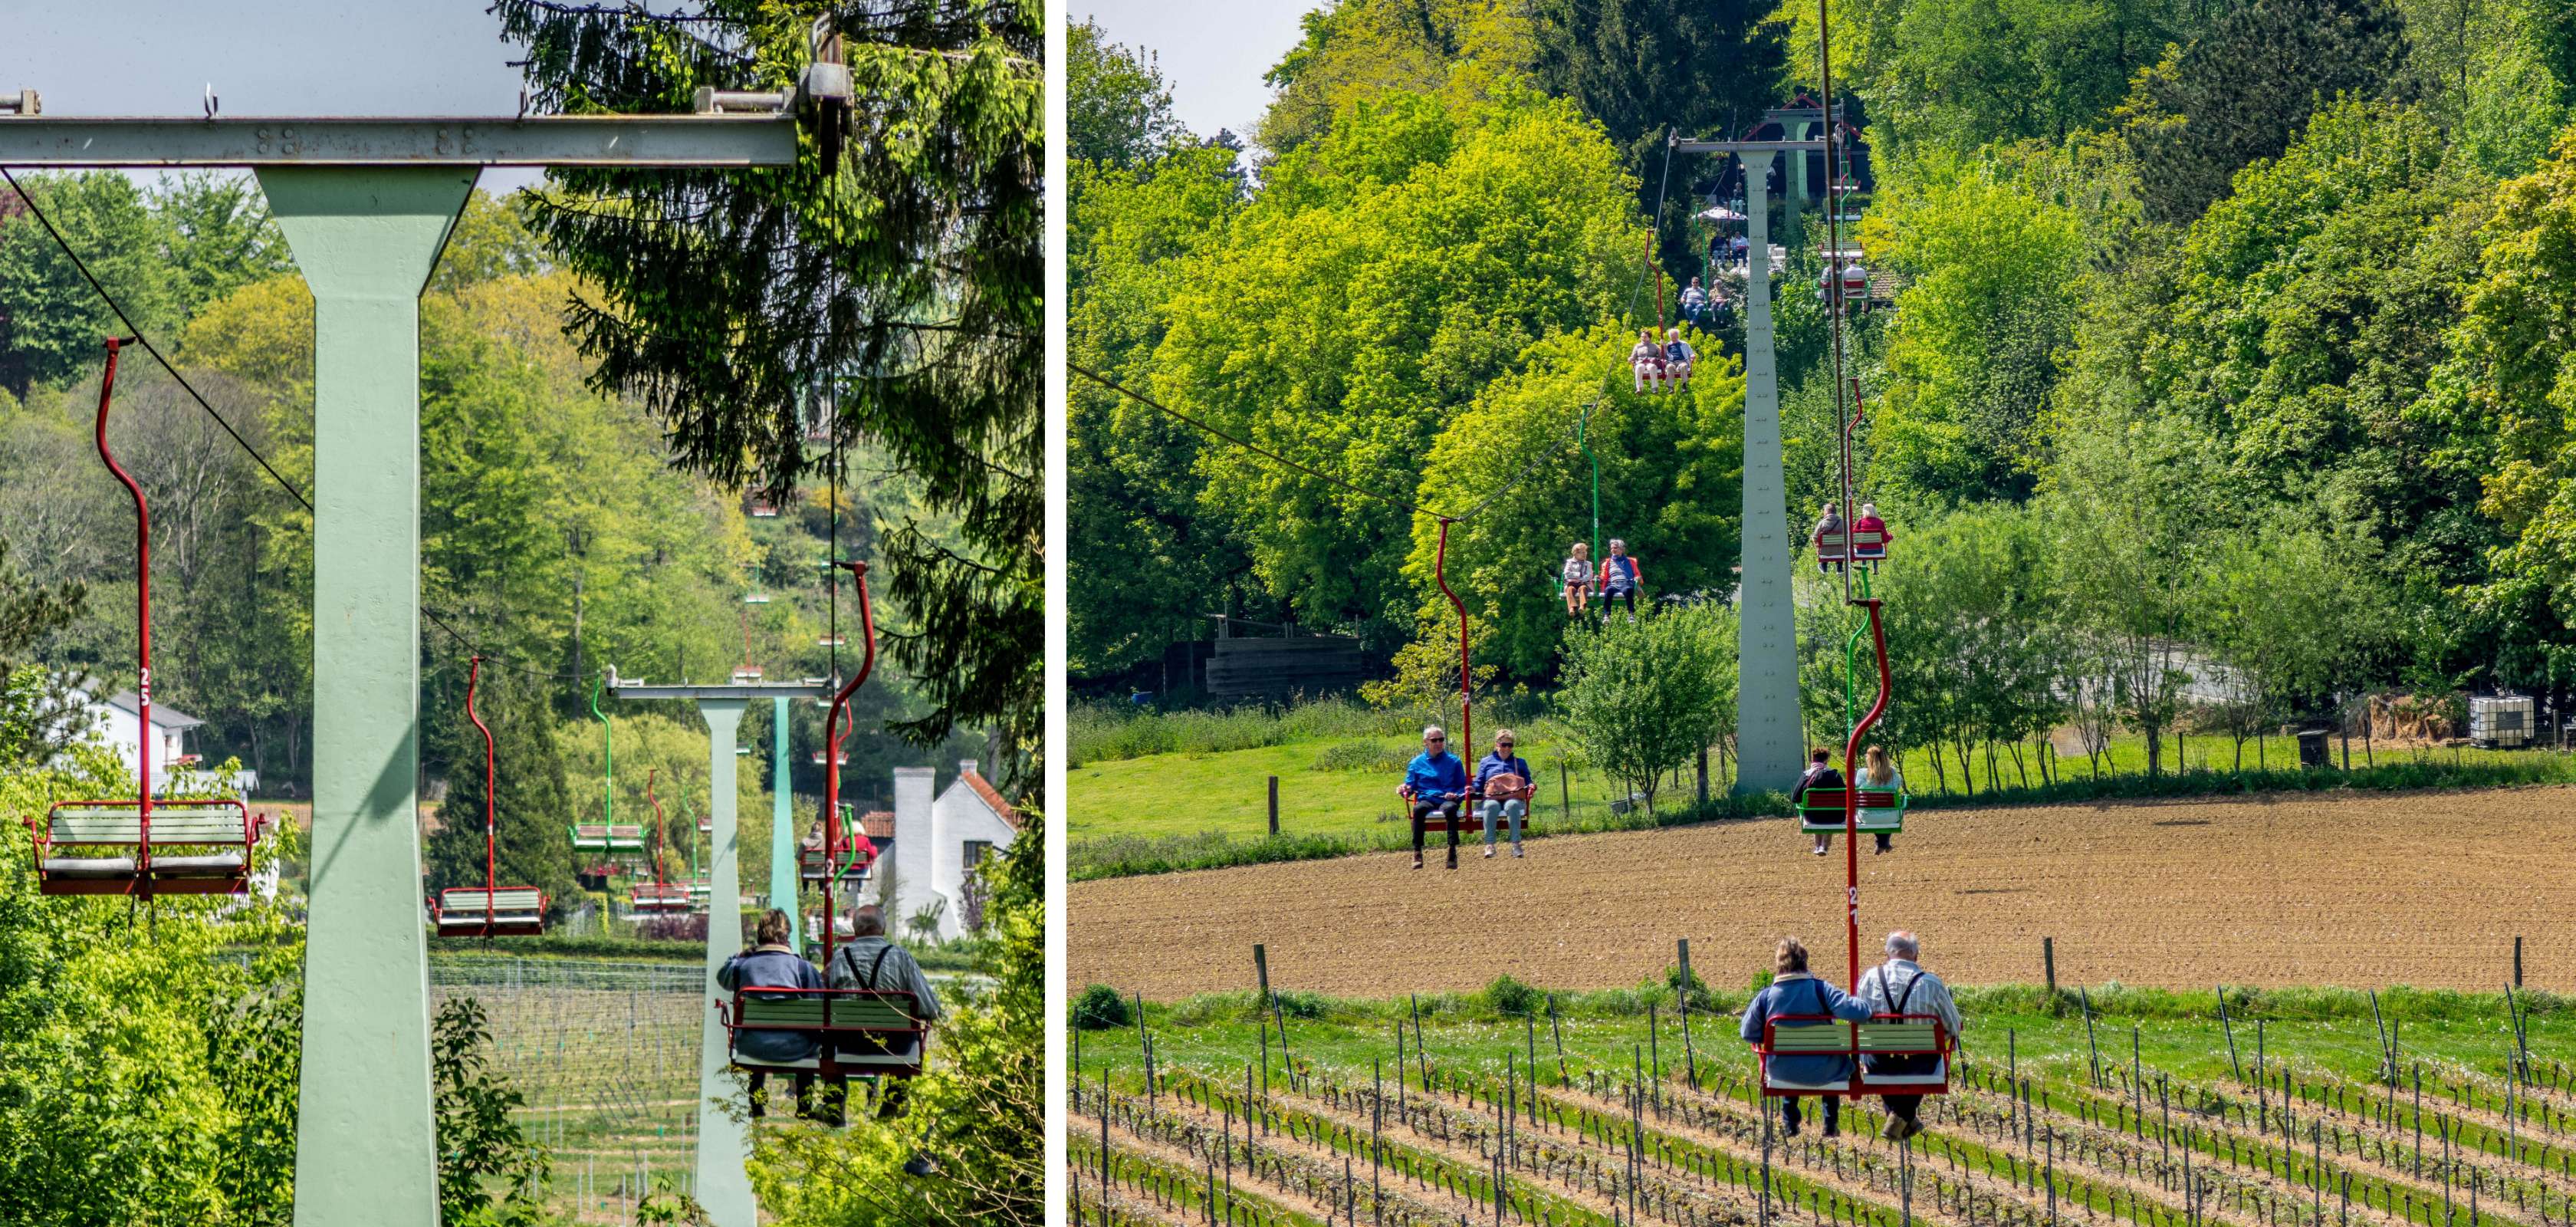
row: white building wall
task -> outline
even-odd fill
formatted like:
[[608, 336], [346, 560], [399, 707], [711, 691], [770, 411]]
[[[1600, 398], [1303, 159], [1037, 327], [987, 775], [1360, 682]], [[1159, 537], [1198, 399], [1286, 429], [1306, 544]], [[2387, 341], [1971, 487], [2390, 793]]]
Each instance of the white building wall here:
[[973, 759], [961, 763], [961, 776], [939, 798], [935, 811], [934, 828], [933, 875], [944, 904], [939, 938], [944, 941], [964, 935], [962, 892], [965, 880], [965, 845], [972, 840], [989, 843], [995, 856], [1008, 847], [1018, 833], [961, 777], [975, 769]]
[[[104, 702], [94, 702], [91, 706], [97, 732], [123, 763], [129, 775], [139, 769], [141, 739], [139, 733], [141, 722], [138, 714]], [[153, 789], [165, 788], [172, 779], [172, 765], [185, 752], [184, 731], [161, 729], [153, 750]]]
[[927, 767], [901, 767], [894, 769], [894, 885], [895, 897], [887, 908], [889, 935], [899, 941], [910, 940], [909, 918], [940, 897], [935, 880], [932, 854], [935, 841], [934, 769]]

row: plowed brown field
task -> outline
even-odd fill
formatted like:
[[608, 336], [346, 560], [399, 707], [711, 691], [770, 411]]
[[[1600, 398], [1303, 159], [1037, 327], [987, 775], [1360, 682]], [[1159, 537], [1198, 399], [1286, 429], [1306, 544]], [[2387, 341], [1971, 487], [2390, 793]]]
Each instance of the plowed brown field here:
[[[1927, 811], [1913, 816], [1891, 855], [1860, 855], [1864, 963], [1889, 927], [1919, 930], [1931, 965], [1955, 983], [2037, 982], [2042, 936], [2054, 937], [2061, 983], [2413, 986], [2492, 990], [2508, 976], [2514, 935], [2527, 937], [2525, 975], [2539, 985], [2576, 981], [2576, 788], [2544, 787], [2485, 791]], [[1692, 940], [1694, 965], [1714, 984], [1735, 985], [1769, 963], [1772, 944], [1785, 932], [1805, 936], [1828, 968], [1843, 966], [1843, 848], [1819, 859], [1786, 819], [1537, 840], [1522, 861], [1463, 849], [1460, 870], [1445, 871], [1436, 845], [1419, 873], [1402, 853], [1079, 883], [1071, 888], [1068, 983], [1103, 982], [1159, 1000], [1252, 986], [1251, 945], [1266, 943], [1274, 986], [1361, 997], [1478, 989], [1500, 974], [1557, 990], [1632, 985], [1669, 965], [1677, 937]]]

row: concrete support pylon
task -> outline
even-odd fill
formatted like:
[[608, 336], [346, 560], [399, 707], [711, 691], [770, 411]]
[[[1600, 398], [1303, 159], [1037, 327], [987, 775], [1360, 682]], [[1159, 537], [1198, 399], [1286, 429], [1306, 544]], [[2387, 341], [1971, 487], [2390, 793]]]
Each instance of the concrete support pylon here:
[[1787, 514], [1770, 284], [1767, 202], [1767, 183], [1773, 152], [1742, 152], [1747, 208], [1748, 258], [1744, 314], [1747, 329], [1739, 615], [1738, 748], [1737, 792], [1783, 790], [1793, 787], [1803, 763], [1794, 606], [1790, 570], [1792, 552]]
[[267, 201], [314, 296], [314, 801], [293, 1217], [297, 1227], [438, 1227], [439, 1211], [418, 807], [419, 579], [418, 298], [477, 175], [471, 167], [276, 167], [257, 171]]
[[699, 699], [696, 703], [710, 735], [711, 842], [705, 976], [693, 1194], [714, 1227], [757, 1227], [757, 1205], [748, 1177], [749, 1138], [746, 1123], [716, 1105], [731, 1099], [736, 1084], [730, 1072], [728, 1035], [716, 1012], [717, 1003], [730, 999], [717, 985], [717, 973], [741, 943], [739, 911], [737, 739], [747, 699]]

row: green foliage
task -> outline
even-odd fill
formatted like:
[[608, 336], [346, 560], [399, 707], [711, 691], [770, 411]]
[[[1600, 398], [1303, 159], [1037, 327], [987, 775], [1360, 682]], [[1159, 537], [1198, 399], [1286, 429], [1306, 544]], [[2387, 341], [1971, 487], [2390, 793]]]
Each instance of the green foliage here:
[[2122, 113], [2122, 131], [2138, 163], [2143, 198], [2150, 218], [2186, 223], [2227, 193], [2229, 181], [2241, 167], [2284, 151], [2314, 111], [2347, 92], [2365, 98], [2408, 99], [2419, 86], [2407, 66], [2404, 16], [2386, 0], [2254, 0], [2226, 12], [2203, 34], [2140, 74]]
[[[1516, 92], [1476, 107], [1452, 111], [1423, 96], [1389, 95], [1273, 165], [1261, 192], [1192, 265], [1162, 307], [1169, 326], [1154, 355], [1154, 388], [1174, 407], [1348, 482], [1400, 498], [1416, 497], [1425, 457], [1452, 409], [1470, 403], [1490, 382], [1523, 366], [1529, 345], [1547, 335], [1587, 327], [1607, 314], [1633, 257], [1635, 234], [1620, 218], [1628, 187], [1598, 129], [1562, 103]], [[1200, 452], [1201, 505], [1227, 522], [1229, 536], [1248, 549], [1257, 580], [1309, 626], [1354, 621], [1384, 649], [1410, 635], [1415, 603], [1395, 542], [1414, 530], [1407, 517], [1384, 504], [1229, 447]]]
[[[1544, 340], [1522, 356], [1522, 369], [1489, 383], [1437, 438], [1424, 467], [1420, 495], [1431, 507], [1484, 509], [1448, 529], [1448, 584], [1468, 604], [1477, 656], [1522, 677], [1546, 674], [1570, 630], [1558, 569], [1574, 542], [1584, 542], [1598, 565], [1611, 538], [1624, 539], [1647, 581], [1644, 597], [1706, 589], [1721, 594], [1733, 584], [1728, 568], [1740, 552], [1740, 500], [1726, 495], [1741, 484], [1745, 385], [1739, 357], [1705, 353], [1686, 391], [1637, 393], [1625, 359], [1634, 334], [1600, 328]], [[1441, 527], [1432, 517], [1417, 517], [1404, 575], [1413, 586], [1417, 625], [1454, 627], [1455, 613], [1433, 581]], [[1599, 468], [1599, 525], [1593, 523], [1593, 470], [1571, 437], [1579, 421]], [[1539, 457], [1547, 458], [1507, 490], [1500, 485]]]
[[[117, 897], [41, 897], [35, 891], [28, 840], [0, 840], [0, 1217], [64, 1224], [223, 1222], [284, 1224], [291, 1200], [295, 1077], [300, 1054], [295, 983], [303, 945], [281, 909], [254, 896], [219, 920], [225, 900], [209, 897], [164, 898], [139, 911]], [[52, 800], [129, 794], [134, 784], [110, 756], [79, 750], [76, 771], [0, 771], [0, 813], [41, 815]], [[248, 958], [219, 956], [224, 948], [249, 951]], [[262, 860], [285, 850], [266, 842]]]
[[1077, 995], [1071, 1010], [1071, 1023], [1080, 1030], [1098, 1030], [1125, 1026], [1131, 1021], [1127, 1000], [1115, 989], [1105, 984], [1094, 983], [1087, 986]]
[[[59, 381], [99, 360], [102, 338], [125, 331], [63, 250], [12, 192], [0, 199], [0, 388], [23, 401], [33, 386]], [[173, 263], [175, 231], [170, 220], [155, 213], [137, 184], [120, 171], [105, 170], [25, 175], [16, 180], [103, 284], [114, 287], [120, 305], [139, 327], [156, 332], [176, 319], [183, 305], [182, 273]]]
[[621, 11], [506, 0], [495, 8], [506, 38], [527, 46], [526, 72], [534, 105], [564, 112], [685, 110], [694, 88], [790, 88], [812, 55], [816, 21], [850, 69], [857, 98], [834, 165], [810, 132], [796, 167], [757, 174], [598, 169], [561, 170], [532, 205], [530, 222], [563, 266], [586, 282], [566, 310], [597, 389], [636, 398], [667, 433], [676, 464], [720, 483], [781, 489], [827, 460], [805, 444], [805, 415], [826, 372], [834, 437], [869, 440], [920, 489], [922, 507], [880, 524], [871, 553], [882, 594], [917, 620], [917, 632], [890, 641], [890, 655], [918, 680], [928, 709], [893, 726], [915, 744], [934, 745], [960, 726], [991, 726], [1004, 752], [997, 774], [1014, 781], [1035, 753], [1041, 718], [1045, 334], [1041, 318], [1044, 15], [1040, 4], [940, 0], [867, 16], [817, 0], [708, 0], [697, 13], [714, 21], [722, 48], [685, 23], [634, 20]]
[[[1628, 175], [1636, 181], [1634, 212], [1651, 212], [1666, 190], [1667, 134], [1710, 135], [1742, 131], [1767, 107], [1782, 105], [1784, 71], [1792, 56], [1765, 5], [1751, 0], [1538, 0], [1535, 76], [1548, 91], [1572, 100], [1606, 129]], [[1658, 235], [1658, 257], [1667, 268], [1683, 269], [1695, 263], [1682, 223], [1691, 211], [1686, 180], [1675, 184], [1663, 217], [1651, 218]]]
[[492, 1041], [484, 1009], [470, 997], [455, 997], [439, 1006], [432, 1034], [432, 1069], [438, 1142], [441, 1221], [475, 1227], [533, 1227], [545, 1220], [537, 1198], [552, 1169], [548, 1151], [525, 1135], [511, 1115], [525, 1106], [523, 1095], [493, 1074], [486, 1051]]
[[2168, 0], [2096, 0], [2090, 3], [2063, 3], [2058, 0], [1916, 0], [1898, 6], [1890, 53], [1879, 71], [1862, 79], [1874, 101], [1882, 100], [1898, 149], [1929, 144], [1961, 153], [1985, 144], [2033, 138], [2056, 143], [2103, 120], [2124, 97], [2133, 73], [2147, 65], [2184, 24], [2186, 7]]
[[74, 696], [78, 674], [58, 672], [28, 659], [31, 650], [81, 616], [86, 602], [86, 589], [76, 581], [65, 580], [48, 587], [32, 583], [10, 563], [8, 541], [0, 538], [0, 768], [47, 763], [84, 732], [85, 709]]
[[1928, 154], [1881, 193], [1865, 233], [1880, 236], [1881, 259], [1908, 276], [1885, 347], [1886, 388], [1868, 431], [1868, 492], [1886, 491], [1894, 504], [1922, 509], [1956, 501], [2027, 496], [2041, 444], [2040, 420], [2059, 377], [2059, 353], [2072, 343], [2078, 305], [2081, 220], [2074, 210], [2049, 200], [2006, 164], [1969, 162]]
[[1537, 51], [1537, 25], [1521, 7], [1467, 0], [1348, 0], [1305, 13], [1302, 39], [1264, 77], [1277, 90], [1256, 128], [1260, 144], [1275, 154], [1285, 153], [1328, 133], [1340, 118], [1390, 91], [1436, 95], [1456, 105], [1477, 102], [1498, 89], [1524, 85]]
[[1544, 996], [1540, 991], [1517, 981], [1507, 974], [1496, 977], [1482, 992], [1483, 1001], [1497, 1014], [1507, 1018], [1526, 1017], [1539, 1011], [1545, 1004]]
[[1151, 160], [1188, 132], [1173, 114], [1169, 85], [1151, 54], [1111, 43], [1095, 20], [1088, 19], [1068, 26], [1066, 70], [1067, 123], [1066, 158], [1129, 170]]
[[270, 218], [256, 182], [246, 175], [199, 171], [176, 174], [167, 179], [151, 201], [153, 210], [169, 227], [168, 241], [179, 310], [188, 317], [248, 284], [292, 273], [292, 260], [282, 233]]
[[1642, 795], [1650, 813], [1663, 777], [1692, 761], [1725, 734], [1736, 702], [1735, 621], [1732, 610], [1714, 605], [1672, 610], [1636, 620], [1613, 619], [1604, 628], [1579, 630], [1568, 639], [1560, 711], [1593, 764]]

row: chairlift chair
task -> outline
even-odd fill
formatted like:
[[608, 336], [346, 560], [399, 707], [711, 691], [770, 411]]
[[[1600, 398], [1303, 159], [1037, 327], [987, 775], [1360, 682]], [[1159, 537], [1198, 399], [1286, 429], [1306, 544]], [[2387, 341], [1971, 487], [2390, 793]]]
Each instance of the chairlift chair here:
[[[1957, 1042], [1936, 1014], [1882, 1014], [1860, 1024], [1826, 1015], [1783, 1015], [1767, 1020], [1756, 1053], [1760, 1068], [1762, 1095], [1767, 1098], [1835, 1097], [1878, 1094], [1937, 1095], [1947, 1092], [1949, 1070]], [[1851, 1071], [1843, 1077], [1818, 1080], [1797, 1079], [1774, 1069], [1773, 1058], [1842, 1057]], [[1933, 1069], [1921, 1072], [1895, 1072], [1884, 1070], [1885, 1059], [1935, 1057]], [[1882, 1070], [1870, 1070], [1872, 1058], [1882, 1059]]]
[[[119, 348], [132, 338], [109, 338], [95, 425], [96, 448], [102, 460], [133, 498], [137, 523], [138, 725], [143, 731], [138, 754], [138, 795], [131, 799], [63, 801], [52, 805], [43, 824], [28, 818], [40, 895], [125, 895], [147, 900], [155, 894], [241, 894], [247, 891], [256, 845], [270, 817], [251, 813], [240, 800], [157, 800], [153, 795], [151, 692], [150, 527], [148, 504], [137, 482], [120, 466], [109, 446], [106, 434]], [[60, 855], [73, 849], [98, 850], [102, 855]], [[181, 854], [165, 854], [164, 848], [192, 849]]]
[[777, 518], [778, 510], [774, 502], [765, 496], [755, 494], [748, 497], [748, 514], [753, 518]]
[[667, 881], [664, 875], [664, 819], [655, 789], [659, 769], [648, 770], [647, 800], [653, 807], [656, 818], [650, 860], [653, 873], [652, 882], [638, 880], [630, 888], [630, 910], [640, 914], [669, 914], [686, 912], [690, 900], [686, 884]]
[[[910, 992], [873, 989], [814, 989], [742, 986], [729, 1001], [718, 1001], [719, 1020], [727, 1028], [729, 1061], [733, 1068], [750, 1072], [810, 1072], [826, 1076], [917, 1076], [925, 1069], [928, 1030], [918, 1016], [918, 1003]], [[816, 1054], [796, 1062], [772, 1062], [742, 1054], [739, 1043], [746, 1033], [766, 1030], [796, 1031], [820, 1041]]]
[[476, 711], [480, 656], [471, 657], [465, 713], [487, 743], [485, 792], [487, 850], [486, 883], [479, 887], [452, 887], [442, 891], [432, 907], [435, 925], [440, 936], [535, 936], [543, 933], [548, 900], [541, 890], [532, 886], [499, 887], [497, 877], [496, 764], [493, 736]]
[[[1860, 834], [1900, 833], [1909, 796], [1903, 791], [1863, 788], [1859, 792], [1856, 820]], [[1799, 807], [1801, 832], [1830, 834], [1845, 832], [1847, 789], [1838, 787], [1819, 787], [1806, 790]]]

